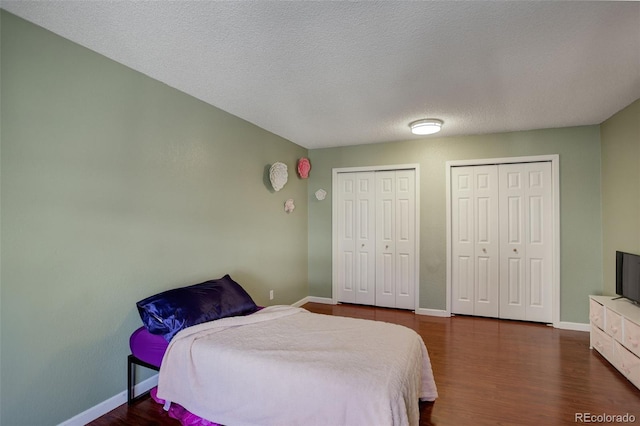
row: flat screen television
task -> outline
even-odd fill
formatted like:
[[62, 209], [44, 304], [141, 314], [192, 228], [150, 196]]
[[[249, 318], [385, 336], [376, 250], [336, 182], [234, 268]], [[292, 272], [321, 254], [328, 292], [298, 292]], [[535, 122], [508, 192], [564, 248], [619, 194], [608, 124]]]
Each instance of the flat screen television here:
[[633, 254], [619, 251], [616, 251], [616, 294], [636, 303], [640, 303], [640, 255]]

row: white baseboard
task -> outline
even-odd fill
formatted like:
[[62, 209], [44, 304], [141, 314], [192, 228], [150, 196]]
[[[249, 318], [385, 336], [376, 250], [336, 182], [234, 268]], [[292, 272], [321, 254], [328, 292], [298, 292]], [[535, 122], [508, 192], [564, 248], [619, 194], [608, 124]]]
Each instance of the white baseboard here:
[[[83, 426], [93, 421], [116, 408], [127, 402], [127, 391], [125, 390], [103, 402], [59, 424], [58, 426]], [[158, 385], [158, 374], [155, 375], [139, 383], [135, 387], [135, 395], [138, 395], [147, 391]]]
[[415, 314], [420, 315], [432, 316], [441, 317], [449, 317], [451, 316], [447, 311], [443, 310], [424, 308], [419, 308], [415, 310]]
[[322, 304], [327, 304], [333, 305], [337, 304], [330, 298], [311, 296], [308, 297], [308, 302], [310, 302]]
[[[553, 325], [555, 328], [562, 329], [577, 331], [590, 332], [590, 325], [582, 323], [562, 322], [558, 323]], [[451, 317], [451, 314], [444, 310], [431, 309], [425, 308], [419, 308], [415, 310], [415, 314], [422, 315], [442, 317]]]
[[298, 301], [293, 303], [291, 306], [296, 307], [300, 307], [305, 304], [309, 302], [309, 298], [308, 296]]
[[582, 323], [562, 322], [562, 321], [554, 325], [556, 328], [570, 330], [579, 331], [590, 332], [590, 326], [591, 325]]
[[319, 297], [311, 296], [307, 296], [299, 301], [292, 304], [292, 306], [297, 307], [299, 307], [305, 304], [310, 302], [313, 303], [328, 304], [332, 305], [336, 303], [330, 298]]

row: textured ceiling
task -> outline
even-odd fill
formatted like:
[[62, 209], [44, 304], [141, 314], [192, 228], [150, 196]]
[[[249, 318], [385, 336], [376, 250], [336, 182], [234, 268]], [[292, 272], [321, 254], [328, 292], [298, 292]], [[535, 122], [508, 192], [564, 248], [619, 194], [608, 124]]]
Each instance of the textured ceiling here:
[[231, 1], [1, 1], [1, 7], [34, 23], [307, 148], [316, 148], [413, 139], [407, 123], [420, 118], [438, 118], [444, 121], [443, 130], [437, 137], [598, 124], [640, 97], [640, 2], [440, 1]]

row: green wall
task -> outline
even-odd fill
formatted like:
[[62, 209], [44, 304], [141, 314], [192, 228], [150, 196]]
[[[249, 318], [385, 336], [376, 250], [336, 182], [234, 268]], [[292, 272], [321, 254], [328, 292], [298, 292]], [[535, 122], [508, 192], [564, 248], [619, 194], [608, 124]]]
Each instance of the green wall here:
[[[559, 154], [560, 159], [561, 249], [561, 321], [588, 323], [587, 295], [602, 291], [601, 276], [600, 147], [599, 126], [580, 127], [531, 131], [475, 136], [418, 139], [402, 142], [311, 150], [309, 155], [314, 169], [309, 180], [309, 283], [311, 296], [331, 297], [331, 176], [333, 168], [414, 163], [420, 163], [420, 308], [446, 309], [446, 217], [445, 162], [455, 160]], [[319, 187], [329, 191], [325, 201], [318, 201], [312, 196]]]
[[604, 294], [615, 295], [615, 251], [617, 250], [640, 254], [640, 99], [616, 114], [601, 125], [602, 161], [602, 206], [603, 228], [603, 248]]
[[[307, 150], [3, 11], [1, 15], [1, 273], [1, 425], [56, 425], [123, 391], [126, 387], [126, 361], [129, 334], [141, 324], [134, 302], [159, 291], [230, 274], [261, 304], [292, 303], [307, 296], [307, 184], [295, 176], [295, 160], [307, 154]], [[267, 180], [267, 167], [275, 161], [284, 161], [290, 168], [290, 182], [279, 192], [274, 192]], [[282, 208], [289, 197], [297, 201], [295, 212], [287, 215]], [[275, 300], [268, 301], [269, 289], [275, 289]]]

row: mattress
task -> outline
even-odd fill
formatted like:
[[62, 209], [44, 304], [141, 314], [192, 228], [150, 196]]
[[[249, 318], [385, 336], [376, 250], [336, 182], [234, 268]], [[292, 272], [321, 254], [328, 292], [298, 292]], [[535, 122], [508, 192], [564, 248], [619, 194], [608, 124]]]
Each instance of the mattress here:
[[162, 335], [157, 335], [149, 333], [145, 327], [141, 327], [134, 331], [130, 337], [130, 345], [131, 353], [137, 358], [141, 360], [157, 367], [160, 367], [164, 354], [169, 344]]

